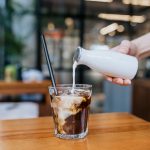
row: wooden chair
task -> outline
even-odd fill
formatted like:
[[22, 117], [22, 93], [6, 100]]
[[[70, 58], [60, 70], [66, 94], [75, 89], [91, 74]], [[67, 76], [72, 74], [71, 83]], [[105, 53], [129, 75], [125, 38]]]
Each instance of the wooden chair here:
[[49, 86], [51, 85], [51, 81], [47, 80], [43, 80], [45, 81], [37, 82], [33, 82], [25, 83], [20, 81], [8, 82], [0, 81], [0, 94], [3, 95], [13, 95], [30, 94], [40, 94], [44, 95], [44, 102], [39, 104], [40, 108], [39, 106], [39, 116], [46, 116], [50, 114], [50, 97], [48, 89], [48, 85]]

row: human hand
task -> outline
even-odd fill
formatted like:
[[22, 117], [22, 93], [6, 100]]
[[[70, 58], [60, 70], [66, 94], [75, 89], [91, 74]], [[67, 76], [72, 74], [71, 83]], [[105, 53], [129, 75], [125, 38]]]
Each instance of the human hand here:
[[[131, 51], [132, 43], [130, 41], [124, 40], [123, 40], [120, 45], [117, 46], [111, 49], [111, 50], [126, 54], [130, 55], [134, 55], [133, 54]], [[105, 76], [106, 79], [111, 82], [116, 84], [123, 85], [123, 86], [130, 85], [131, 84], [131, 80], [127, 79], [124, 79], [115, 77]]]

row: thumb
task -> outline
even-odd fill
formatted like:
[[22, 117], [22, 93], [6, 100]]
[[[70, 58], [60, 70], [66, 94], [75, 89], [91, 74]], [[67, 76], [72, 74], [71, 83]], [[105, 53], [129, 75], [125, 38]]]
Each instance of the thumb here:
[[128, 54], [130, 50], [130, 45], [131, 45], [130, 41], [126, 40], [123, 40], [119, 46], [119, 50], [121, 53]]

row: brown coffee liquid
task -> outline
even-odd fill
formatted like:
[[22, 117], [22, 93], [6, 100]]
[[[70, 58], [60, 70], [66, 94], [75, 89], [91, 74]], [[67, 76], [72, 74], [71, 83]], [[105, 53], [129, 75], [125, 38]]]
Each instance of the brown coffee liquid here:
[[89, 112], [89, 107], [91, 99], [86, 99], [86, 101], [81, 103], [79, 107], [80, 109], [81, 107], [81, 112], [80, 110], [77, 114], [69, 116], [70, 117], [66, 118], [65, 123], [63, 126], [63, 130], [64, 130], [66, 134], [79, 134], [86, 131], [87, 127], [87, 124]]
[[[55, 123], [56, 128], [58, 133], [61, 134], [70, 134], [68, 135], [75, 134], [79, 134], [86, 131], [87, 127], [87, 124], [89, 112], [89, 108], [91, 100], [91, 97], [87, 95], [81, 93], [80, 96], [81, 97], [82, 95], [82, 100], [80, 104], [74, 104], [73, 107], [70, 108], [70, 112], [74, 112], [71, 114], [63, 120], [60, 116], [62, 114], [59, 114], [57, 108], [53, 108], [55, 107], [54, 105], [52, 106], [53, 110], [53, 115]], [[57, 103], [59, 105], [61, 104], [61, 102], [58, 102]], [[54, 99], [55, 103], [56, 101], [56, 99]], [[63, 114], [63, 109], [62, 112]], [[59, 100], [61, 101], [61, 99]]]

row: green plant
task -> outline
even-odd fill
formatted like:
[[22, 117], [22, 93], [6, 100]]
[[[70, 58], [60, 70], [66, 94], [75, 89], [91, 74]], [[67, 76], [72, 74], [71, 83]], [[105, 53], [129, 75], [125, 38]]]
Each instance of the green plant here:
[[22, 39], [18, 39], [15, 35], [12, 30], [12, 17], [15, 13], [15, 10], [12, 4], [12, 2], [13, 1], [9, 0], [7, 6], [7, 8], [6, 9], [2, 8], [4, 9], [1, 8], [0, 15], [0, 24], [3, 26], [4, 30], [4, 38], [1, 38], [0, 41], [0, 45], [4, 45], [5, 49], [5, 52], [6, 56], [15, 55], [20, 55], [23, 47], [23, 44]]
[[[25, 15], [34, 13], [34, 9], [25, 8], [24, 6], [19, 3], [12, 0], [8, 0], [7, 3], [7, 5], [5, 9], [4, 8], [0, 8], [0, 27], [1, 25], [4, 29], [4, 38], [1, 38], [0, 36], [0, 47], [2, 47], [2, 45], [5, 49], [5, 55], [7, 59], [11, 57], [21, 57], [23, 46], [24, 48], [24, 43], [23, 43], [25, 38], [28, 38], [29, 35], [28, 35], [25, 37], [20, 37], [15, 34], [12, 28], [13, 21], [13, 17], [21, 18]], [[34, 8], [34, 0], [33, 3], [33, 7], [30, 8]]]

